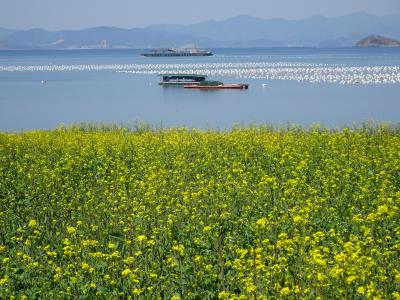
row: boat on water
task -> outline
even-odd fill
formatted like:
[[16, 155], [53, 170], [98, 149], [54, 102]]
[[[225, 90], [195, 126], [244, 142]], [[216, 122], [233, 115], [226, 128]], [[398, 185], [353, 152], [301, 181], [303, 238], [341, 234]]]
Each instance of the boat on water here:
[[204, 81], [196, 85], [184, 85], [184, 88], [191, 89], [213, 90], [224, 89], [237, 89], [241, 90], [248, 89], [249, 85], [245, 83], [229, 84], [225, 84], [219, 81]]
[[161, 80], [158, 85], [167, 86], [183, 86], [198, 85], [206, 81], [207, 75], [199, 74], [160, 74]]
[[207, 75], [199, 74], [160, 74], [159, 76], [162, 78], [159, 84], [165, 87], [172, 86], [180, 86], [189, 89], [189, 88], [196, 89], [210, 90], [225, 89], [248, 89], [249, 85], [245, 83], [231, 84], [225, 84], [220, 81], [214, 81], [206, 80]]
[[143, 53], [140, 55], [147, 57], [176, 57], [197, 56], [212, 56], [213, 54], [212, 52], [207, 50], [195, 47], [192, 47], [188, 48], [162, 48], [150, 50], [151, 51]]

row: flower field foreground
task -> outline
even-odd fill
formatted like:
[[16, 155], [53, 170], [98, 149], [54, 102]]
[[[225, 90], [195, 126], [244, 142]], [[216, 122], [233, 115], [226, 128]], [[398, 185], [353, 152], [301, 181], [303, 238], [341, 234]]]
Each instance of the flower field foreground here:
[[63, 129], [20, 133], [0, 133], [0, 298], [32, 299], [76, 298], [131, 299], [316, 299], [400, 299], [400, 128], [383, 126], [330, 130], [317, 127], [302, 129], [239, 128], [224, 132], [174, 129], [131, 131], [122, 129], [102, 130]]

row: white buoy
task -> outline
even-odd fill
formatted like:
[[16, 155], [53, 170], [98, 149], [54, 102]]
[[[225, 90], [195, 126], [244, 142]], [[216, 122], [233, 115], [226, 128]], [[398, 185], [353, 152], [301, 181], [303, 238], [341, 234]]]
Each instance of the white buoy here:
[[[316, 64], [292, 62], [240, 62], [236, 63], [199, 63], [151, 64], [89, 64], [59, 65], [53, 64], [20, 66], [22, 65], [0, 65], [0, 72], [54, 72], [77, 71], [96, 71], [113, 70], [120, 73], [151, 75], [163, 73], [195, 73], [204, 74], [211, 77], [229, 77], [241, 79], [280, 80], [290, 80], [299, 82], [328, 83], [352, 85], [361, 84], [400, 84], [400, 66], [347, 66], [335, 64]], [[263, 88], [268, 87], [268, 82], [261, 84]], [[46, 84], [48, 80], [41, 80], [41, 84]]]

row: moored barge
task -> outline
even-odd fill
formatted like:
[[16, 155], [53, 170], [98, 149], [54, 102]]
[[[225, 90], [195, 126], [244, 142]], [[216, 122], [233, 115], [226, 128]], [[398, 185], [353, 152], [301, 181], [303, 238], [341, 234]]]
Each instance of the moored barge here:
[[207, 75], [201, 74], [189, 74], [181, 73], [173, 74], [167, 73], [158, 75], [162, 78], [159, 84], [165, 87], [172, 86], [178, 86], [190, 89], [216, 90], [219, 89], [239, 89], [241, 90], [248, 89], [249, 85], [246, 83], [229, 84], [225, 84], [220, 81], [214, 81], [206, 80]]
[[214, 54], [210, 51], [206, 50], [195, 47], [191, 48], [162, 48], [150, 50], [151, 51], [143, 53], [140, 55], [147, 57], [177, 57], [198, 56], [211, 56]]
[[210, 90], [225, 89], [241, 89], [239, 90], [248, 89], [249, 85], [244, 83], [232, 84], [225, 84], [221, 82], [217, 81], [204, 81], [197, 85], [184, 85], [184, 88], [191, 89], [189, 88], [196, 89]]
[[160, 74], [161, 80], [158, 85], [167, 86], [185, 86], [198, 85], [206, 81], [206, 79], [207, 75], [199, 74]]

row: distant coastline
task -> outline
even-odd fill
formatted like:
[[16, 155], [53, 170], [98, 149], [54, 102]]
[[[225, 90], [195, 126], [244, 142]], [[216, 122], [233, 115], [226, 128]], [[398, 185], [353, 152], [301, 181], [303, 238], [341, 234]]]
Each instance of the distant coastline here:
[[210, 21], [189, 25], [158, 24], [145, 27], [128, 29], [112, 27], [99, 27], [77, 30], [70, 30], [50, 31], [42, 29], [16, 30], [0, 28], [0, 50], [15, 50], [104, 49], [144, 49], [181, 47], [188, 44], [195, 44], [202, 48], [223, 48], [308, 47], [333, 48], [352, 47], [361, 39], [373, 33], [390, 37], [394, 39], [400, 39], [400, 15], [393, 15], [381, 17], [362, 13], [357, 13], [340, 17], [329, 18], [320, 16], [297, 20], [275, 19], [262, 19], [244, 15], [238, 16], [220, 21]]
[[364, 38], [357, 42], [355, 46], [358, 47], [364, 48], [379, 47], [400, 47], [400, 41], [390, 38], [379, 35], [371, 35], [365, 38]]

